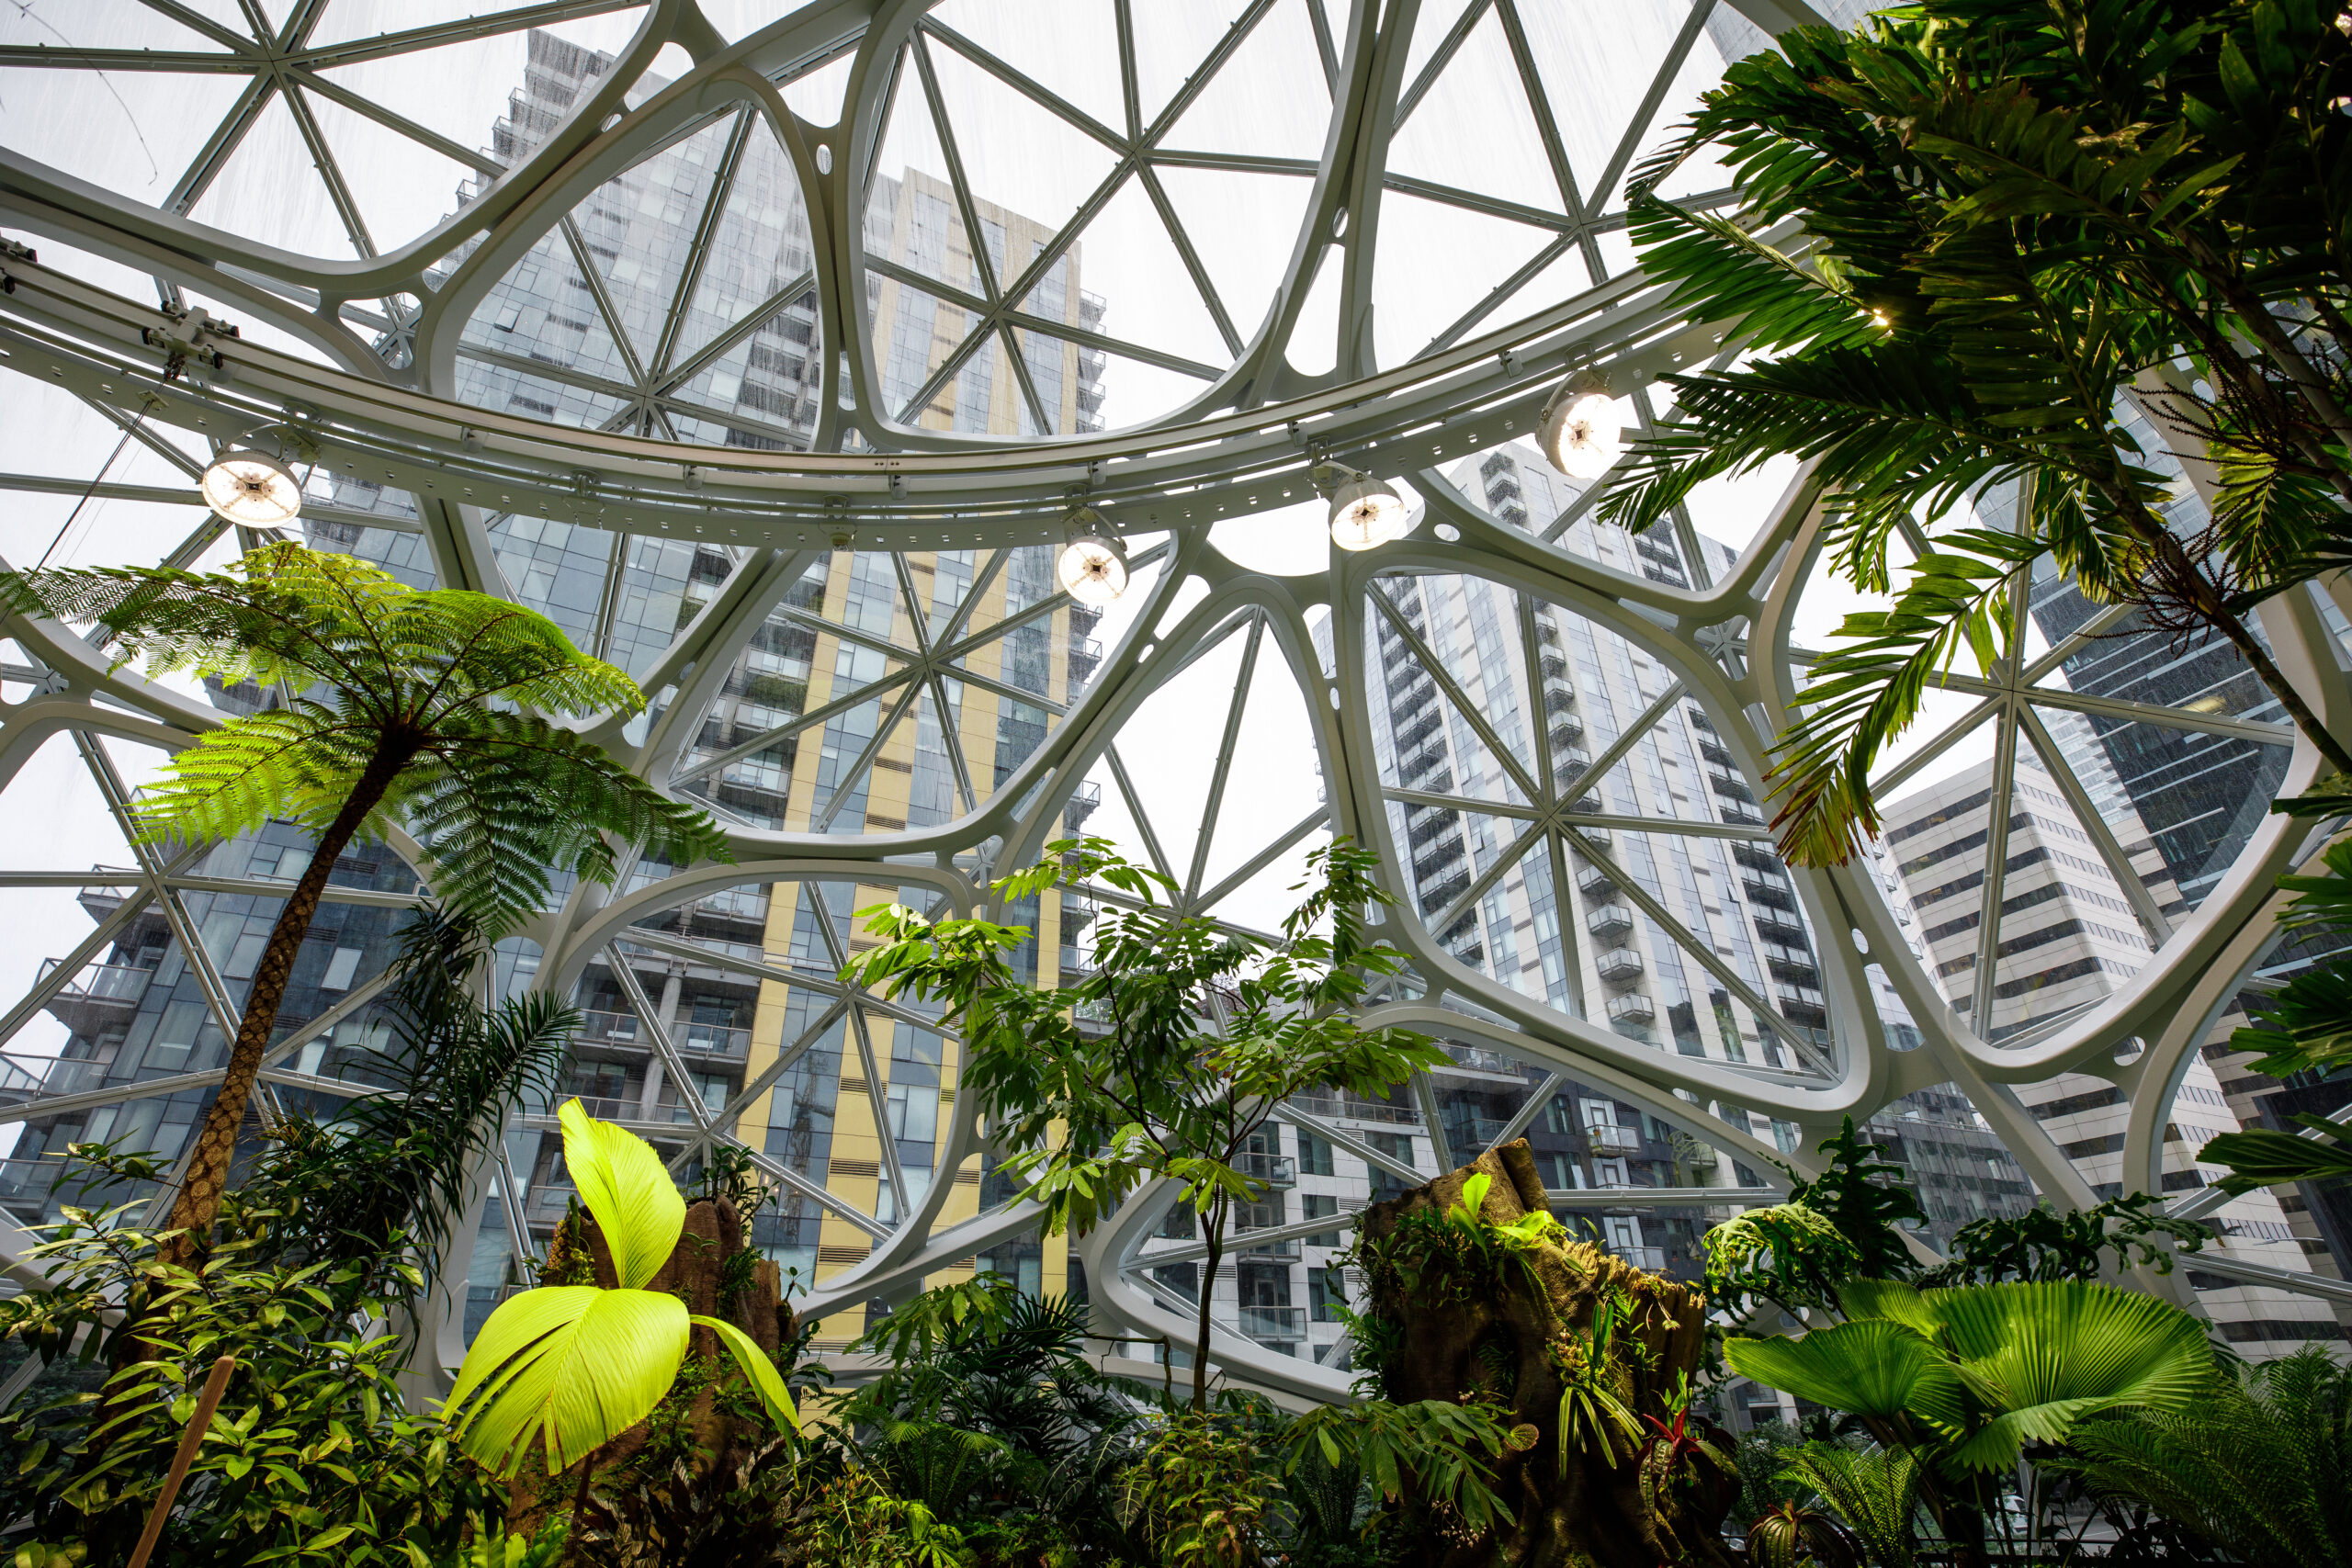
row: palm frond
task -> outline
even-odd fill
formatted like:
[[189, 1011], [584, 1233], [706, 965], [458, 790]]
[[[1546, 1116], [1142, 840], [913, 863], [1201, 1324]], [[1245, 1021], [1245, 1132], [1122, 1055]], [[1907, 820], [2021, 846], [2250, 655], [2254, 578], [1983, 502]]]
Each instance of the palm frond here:
[[1868, 774], [1879, 753], [1917, 718], [1929, 678], [1949, 667], [1964, 646], [1988, 677], [2009, 651], [2008, 601], [2015, 571], [2041, 552], [2039, 544], [2016, 535], [1990, 530], [1960, 530], [1938, 537], [1939, 551], [1919, 558], [1891, 610], [1849, 615], [1837, 636], [1858, 640], [1816, 660], [1798, 697], [1800, 712], [1777, 742], [1770, 798], [1783, 802], [1774, 820], [1784, 859], [1804, 866], [1845, 863], [1860, 847], [1861, 834], [1876, 834], [1880, 818]]

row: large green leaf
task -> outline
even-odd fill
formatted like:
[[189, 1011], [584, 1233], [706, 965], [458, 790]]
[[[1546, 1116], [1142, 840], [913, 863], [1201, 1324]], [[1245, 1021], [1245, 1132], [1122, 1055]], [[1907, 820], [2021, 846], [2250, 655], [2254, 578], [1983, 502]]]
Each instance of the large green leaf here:
[[759, 1394], [772, 1419], [783, 1429], [798, 1431], [797, 1406], [772, 1359], [748, 1334], [731, 1323], [701, 1314], [691, 1315], [692, 1324], [714, 1330]]
[[1951, 1456], [1960, 1463], [1990, 1471], [2014, 1463], [2025, 1440], [2061, 1442], [2085, 1416], [2127, 1407], [2175, 1413], [2186, 1408], [2213, 1386], [2212, 1356], [2201, 1328], [2190, 1315], [2154, 1297], [2086, 1280], [2007, 1283], [1926, 1292], [1922, 1298], [1941, 1322], [1967, 1387], [1993, 1416]]
[[2252, 1129], [2215, 1136], [2199, 1152], [2199, 1162], [2226, 1166], [2233, 1173], [2218, 1184], [2225, 1192], [2241, 1193], [2272, 1184], [2352, 1179], [2352, 1141], [2344, 1127], [2312, 1115], [2298, 1119], [2321, 1133], [2324, 1142], [2270, 1129]]
[[1960, 1383], [1945, 1356], [1916, 1332], [1886, 1318], [1870, 1318], [1815, 1331], [1802, 1337], [1737, 1338], [1725, 1342], [1725, 1358], [1735, 1372], [1814, 1403], [1867, 1417], [1892, 1418], [1922, 1407], [1941, 1414], [1956, 1405]]
[[463, 1451], [494, 1472], [509, 1475], [526, 1461], [535, 1439], [542, 1439], [548, 1474], [556, 1474], [649, 1416], [671, 1389], [689, 1341], [689, 1314], [683, 1302], [664, 1292], [575, 1286], [537, 1288], [513, 1297], [497, 1309], [476, 1337], [447, 1403]]
[[590, 1118], [576, 1098], [564, 1103], [560, 1111], [567, 1170], [610, 1250], [620, 1288], [636, 1291], [651, 1279], [669, 1258], [683, 1230], [685, 1202], [652, 1146], [623, 1128]]

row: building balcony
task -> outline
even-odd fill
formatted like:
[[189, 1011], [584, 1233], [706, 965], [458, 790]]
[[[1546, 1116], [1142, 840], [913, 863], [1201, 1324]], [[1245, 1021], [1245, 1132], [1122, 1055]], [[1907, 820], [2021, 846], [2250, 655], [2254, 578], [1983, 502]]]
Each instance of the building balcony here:
[[[85, 1003], [110, 1004], [127, 1010], [135, 1009], [142, 998], [155, 971], [136, 965], [101, 964], [90, 970], [86, 976], [67, 981], [53, 994], [57, 999]], [[56, 958], [43, 959], [39, 977], [45, 981], [63, 961]]]
[[1633, 949], [1618, 948], [1601, 953], [1596, 964], [1596, 969], [1601, 978], [1611, 983], [1623, 984], [1638, 979], [1644, 974], [1644, 964], [1640, 953]]
[[1589, 897], [1604, 897], [1615, 892], [1618, 885], [1604, 868], [1587, 864], [1577, 873], [1577, 887]]
[[1464, 1156], [1490, 1146], [1508, 1124], [1500, 1119], [1472, 1114], [1449, 1119], [1445, 1125], [1448, 1143], [1458, 1156]]
[[1664, 1248], [1647, 1246], [1627, 1246], [1610, 1248], [1613, 1255], [1634, 1267], [1654, 1274], [1663, 1273], [1668, 1264]]
[[1290, 1157], [1261, 1154], [1243, 1154], [1236, 1166], [1244, 1175], [1272, 1189], [1286, 1190], [1296, 1185], [1296, 1162]]
[[1609, 939], [1631, 931], [1634, 926], [1634, 915], [1626, 906], [1611, 902], [1597, 906], [1589, 910], [1586, 921], [1589, 931], [1598, 937]]
[[1305, 1113], [1332, 1120], [1374, 1122], [1385, 1125], [1419, 1125], [1423, 1119], [1418, 1108], [1362, 1100], [1353, 1097], [1335, 1098], [1300, 1095], [1292, 1097], [1290, 1103]]
[[1722, 820], [1731, 825], [1758, 827], [1764, 825], [1766, 818], [1758, 807], [1749, 803], [1725, 797], [1717, 801]]
[[1656, 1017], [1655, 1007], [1651, 998], [1644, 993], [1635, 992], [1611, 998], [1607, 1004], [1608, 1014], [1612, 1021], [1647, 1023]]
[[1260, 1243], [1251, 1243], [1248, 1230], [1235, 1233], [1234, 1244], [1237, 1257], [1243, 1259], [1295, 1261], [1303, 1257], [1301, 1237], [1291, 1237]]
[[1523, 1066], [1515, 1059], [1501, 1053], [1478, 1047], [1448, 1043], [1443, 1047], [1455, 1066], [1471, 1071], [1508, 1077], [1516, 1079], [1523, 1077]]
[[1298, 1306], [1244, 1306], [1239, 1309], [1239, 1328], [1243, 1335], [1262, 1344], [1302, 1344], [1306, 1338], [1306, 1308]]
[[1602, 1123], [1588, 1126], [1585, 1131], [1589, 1150], [1596, 1156], [1612, 1156], [1639, 1154], [1642, 1148], [1643, 1141], [1639, 1129], [1612, 1123]]
[[[750, 1030], [684, 1021], [672, 1027], [672, 1042], [683, 1055], [739, 1060], [749, 1053]], [[650, 1051], [651, 1036], [633, 1013], [599, 1010], [584, 1011], [582, 1026], [574, 1037], [575, 1043]]]

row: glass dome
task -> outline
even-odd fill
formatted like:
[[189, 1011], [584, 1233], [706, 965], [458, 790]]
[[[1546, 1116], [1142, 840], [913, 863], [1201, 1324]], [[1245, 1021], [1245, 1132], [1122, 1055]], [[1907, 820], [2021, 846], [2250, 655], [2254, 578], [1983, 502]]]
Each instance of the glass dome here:
[[[2278, 1200], [2210, 1190], [2191, 1151], [2263, 1109], [2225, 1040], [2242, 993], [2283, 964], [2268, 884], [2309, 848], [2267, 805], [2312, 778], [2318, 760], [2229, 658], [2090, 605], [2043, 563], [2023, 574], [2018, 667], [1948, 678], [1878, 776], [1886, 832], [1851, 865], [1793, 871], [1774, 852], [1765, 764], [1812, 657], [1856, 600], [1818, 558], [1822, 495], [1792, 467], [1702, 487], [1670, 525], [1636, 536], [1602, 525], [1533, 444], [1546, 403], [1574, 370], [1602, 368], [1629, 435], [1673, 415], [1660, 376], [1734, 351], [1641, 275], [1624, 230], [1628, 173], [1724, 71], [1809, 10], [1780, 0], [1432, 0], [1385, 32], [1382, 6], [1325, 0], [640, 6], [344, 0], [88, 4], [0, 15], [0, 212], [8, 563], [219, 565], [274, 536], [208, 513], [199, 477], [231, 446], [278, 454], [302, 479], [300, 537], [426, 583], [512, 596], [639, 680], [652, 708], [590, 733], [654, 784], [707, 807], [732, 837], [735, 865], [636, 865], [611, 896], [569, 886], [506, 953], [506, 979], [574, 998], [588, 1018], [565, 1088], [691, 1166], [721, 1143], [747, 1148], [774, 1189], [757, 1234], [842, 1343], [866, 1309], [979, 1267], [1089, 1294], [1104, 1332], [1165, 1333], [1203, 1252], [1152, 1193], [1082, 1240], [1045, 1237], [1006, 1179], [936, 1016], [841, 984], [866, 906], [991, 909], [989, 882], [1073, 830], [1105, 836], [1176, 883], [1182, 909], [1267, 930], [1312, 849], [1340, 834], [1379, 850], [1412, 970], [1373, 1012], [1442, 1039], [1454, 1061], [1376, 1103], [1336, 1095], [1284, 1106], [1246, 1258], [1263, 1295], [1218, 1298], [1226, 1365], [1273, 1389], [1339, 1398], [1336, 1249], [1364, 1203], [1525, 1134], [1562, 1211], [1646, 1266], [1690, 1274], [1706, 1224], [1774, 1195], [1847, 1115], [1873, 1126], [1915, 1178], [1939, 1240], [1979, 1216], [2145, 1189], [2228, 1228], [2227, 1253], [2176, 1291], [2248, 1342], [2335, 1333]], [[207, 1101], [299, 833], [284, 827], [177, 859], [123, 837], [130, 796], [163, 754], [259, 693], [140, 679], [78, 628], [12, 617], [0, 666], [0, 782], [17, 816], [0, 1073], [0, 1207], [38, 1217], [46, 1151], [130, 1136], [171, 1156]], [[422, 865], [390, 844], [340, 867], [265, 1077], [276, 1100], [333, 1104]], [[447, 1360], [565, 1206], [550, 1106], [514, 1126], [450, 1261]], [[1042, 986], [1080, 971], [1107, 887], [994, 912], [1035, 930], [1020, 961]], [[1338, 551], [1316, 471], [1334, 464], [1393, 484], [1409, 509], [1403, 538]], [[2263, 631], [2301, 679], [2346, 689], [2344, 618], [2317, 597], [2266, 607]], [[1055, 568], [1078, 512], [1125, 547], [1127, 587], [1106, 605], [1073, 601]], [[1721, 168], [1686, 163], [1666, 194], [1713, 209], [1739, 199]], [[2176, 507], [2201, 507], [2205, 476], [2174, 460]]]

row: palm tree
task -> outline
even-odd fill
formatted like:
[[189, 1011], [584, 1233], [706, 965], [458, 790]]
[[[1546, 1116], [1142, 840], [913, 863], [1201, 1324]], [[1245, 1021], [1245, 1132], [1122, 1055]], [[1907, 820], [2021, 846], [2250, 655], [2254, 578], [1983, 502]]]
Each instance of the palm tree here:
[[[1988, 673], [2017, 654], [2024, 573], [2045, 554], [2094, 601], [2136, 607], [2144, 626], [2226, 640], [2335, 768], [2352, 773], [2352, 754], [2285, 677], [2245, 616], [2254, 604], [2352, 561], [2352, 231], [2343, 220], [2352, 125], [2334, 107], [2352, 85], [2352, 47], [2327, 10], [2238, 0], [2182, 10], [2064, 0], [1933, 0], [1858, 35], [1809, 28], [1732, 68], [1673, 143], [1637, 174], [1645, 191], [1710, 146], [1738, 177], [1747, 207], [1737, 221], [1642, 197], [1632, 224], [1645, 271], [1679, 283], [1674, 304], [1755, 357], [1739, 369], [1668, 377], [1679, 410], [1613, 478], [1600, 514], [1634, 528], [1655, 525], [1702, 481], [1786, 455], [1811, 460], [1833, 494], [1826, 540], [1835, 570], [1894, 606], [1847, 619], [1844, 646], [1815, 662], [1775, 765], [1782, 852], [1799, 864], [1842, 863], [1877, 822], [1866, 779], [1872, 759], [1917, 716], [1924, 688], [1965, 649]], [[2163, 510], [2171, 493], [2117, 416], [2127, 393], [2211, 457], [2220, 486], [2207, 523], [2177, 528]], [[2013, 528], [1937, 527], [1962, 503], [1997, 487], [2018, 497]], [[1888, 558], [1899, 541], [1917, 558], [1898, 588]]]
[[312, 858], [284, 905], [255, 972], [221, 1088], [202, 1127], [170, 1220], [172, 1261], [185, 1261], [209, 1229], [224, 1189], [235, 1142], [299, 949], [337, 859], [353, 839], [403, 826], [429, 849], [434, 894], [495, 939], [543, 908], [557, 867], [588, 882], [611, 883], [617, 864], [610, 837], [678, 863], [730, 857], [709, 816], [662, 795], [543, 713], [579, 716], [642, 707], [644, 695], [624, 671], [580, 653], [550, 620], [515, 604], [464, 590], [415, 591], [364, 560], [278, 543], [247, 554], [225, 575], [160, 569], [52, 570], [0, 575], [0, 596], [13, 611], [106, 626], [129, 660], [144, 655], [151, 674], [175, 671], [278, 686], [291, 694], [284, 705], [230, 719], [171, 758], [140, 808], [148, 840], [225, 840], [275, 818], [293, 819], [317, 836]]
[[1849, 1320], [1797, 1337], [1734, 1338], [1724, 1344], [1726, 1362], [1737, 1374], [1858, 1417], [1884, 1450], [1917, 1455], [1920, 1496], [1961, 1563], [1982, 1564], [1984, 1511], [1993, 1494], [1992, 1478], [2018, 1463], [2027, 1441], [2062, 1443], [2086, 1420], [2116, 1411], [2184, 1412], [2209, 1396], [2215, 1382], [2210, 1348], [2195, 1318], [2154, 1297], [2079, 1280], [2019, 1282], [1920, 1292], [1896, 1282], [1856, 1280], [1845, 1284], [1840, 1303]]

